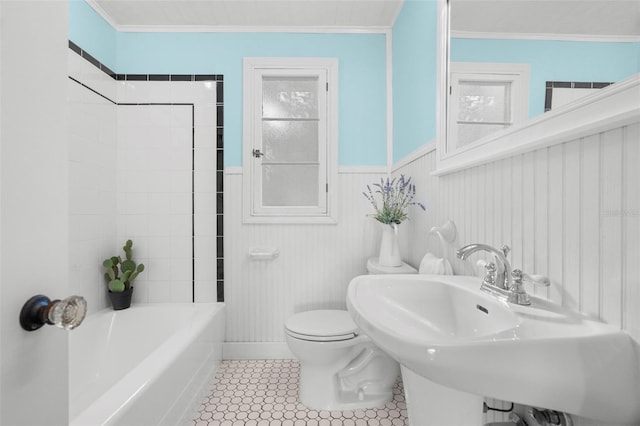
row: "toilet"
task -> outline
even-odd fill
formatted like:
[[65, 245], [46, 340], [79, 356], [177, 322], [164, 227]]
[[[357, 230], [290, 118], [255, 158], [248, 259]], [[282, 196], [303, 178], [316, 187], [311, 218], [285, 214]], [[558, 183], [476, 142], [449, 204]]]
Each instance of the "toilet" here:
[[[392, 388], [400, 373], [399, 364], [372, 343], [369, 337], [360, 331], [346, 310], [314, 310], [294, 314], [285, 323], [286, 340], [290, 350], [300, 362], [299, 399], [306, 407], [317, 410], [351, 410], [376, 407], [392, 399], [393, 395]], [[370, 258], [367, 263], [367, 269], [370, 274], [379, 274], [418, 273], [415, 269], [405, 263], [398, 267], [385, 267], [378, 264], [376, 258]]]

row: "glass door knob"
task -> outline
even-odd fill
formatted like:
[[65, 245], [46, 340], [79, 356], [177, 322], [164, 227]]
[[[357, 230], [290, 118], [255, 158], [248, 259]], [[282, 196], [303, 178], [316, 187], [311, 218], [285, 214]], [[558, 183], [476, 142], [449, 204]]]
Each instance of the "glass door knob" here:
[[70, 330], [80, 325], [85, 317], [87, 309], [87, 304], [85, 299], [80, 296], [71, 296], [63, 300], [51, 300], [47, 297], [43, 295], [37, 295], [32, 297], [24, 304], [20, 313], [20, 323], [23, 329], [30, 331], [37, 330], [46, 324], [53, 325], [66, 330]]

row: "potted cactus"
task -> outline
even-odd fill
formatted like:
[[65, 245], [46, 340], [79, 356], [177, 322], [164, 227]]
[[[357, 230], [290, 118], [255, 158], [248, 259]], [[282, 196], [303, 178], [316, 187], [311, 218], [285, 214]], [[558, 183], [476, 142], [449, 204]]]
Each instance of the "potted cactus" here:
[[133, 288], [132, 283], [135, 279], [144, 269], [144, 264], [137, 265], [132, 259], [132, 240], [127, 240], [123, 248], [125, 255], [125, 261], [119, 256], [115, 256], [104, 260], [103, 265], [106, 269], [105, 278], [108, 284], [108, 293], [112, 303], [114, 310], [127, 309], [130, 305]]

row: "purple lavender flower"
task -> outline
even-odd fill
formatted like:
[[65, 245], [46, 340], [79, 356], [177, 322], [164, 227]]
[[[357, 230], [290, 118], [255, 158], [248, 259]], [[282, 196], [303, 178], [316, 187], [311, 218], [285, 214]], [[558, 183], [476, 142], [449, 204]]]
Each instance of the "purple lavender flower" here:
[[[408, 218], [407, 209], [409, 205], [418, 205], [422, 210], [426, 210], [425, 206], [421, 203], [414, 201], [416, 190], [415, 185], [411, 184], [411, 178], [405, 179], [405, 175], [401, 175], [399, 179], [394, 178], [390, 180], [381, 178], [379, 183], [374, 183], [373, 186], [377, 188], [374, 192], [369, 184], [367, 187], [367, 192], [363, 192], [363, 194], [373, 206], [375, 211], [374, 218], [382, 223], [389, 224], [399, 224], [403, 221]], [[376, 193], [381, 199], [382, 205], [379, 207]]]

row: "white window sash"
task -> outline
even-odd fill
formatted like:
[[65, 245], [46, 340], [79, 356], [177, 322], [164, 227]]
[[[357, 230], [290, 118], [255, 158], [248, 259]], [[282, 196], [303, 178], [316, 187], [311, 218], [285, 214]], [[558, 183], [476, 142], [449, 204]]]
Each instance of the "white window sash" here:
[[527, 120], [528, 116], [529, 94], [529, 64], [491, 63], [452, 63], [450, 77], [451, 83], [449, 109], [449, 115], [452, 119], [449, 122], [447, 149], [447, 154], [461, 151], [482, 144], [484, 137], [460, 147], [458, 145], [459, 120], [452, 118], [457, 116], [459, 104], [457, 100], [461, 81], [467, 81], [501, 83], [510, 83], [509, 120], [502, 122], [486, 122], [473, 124], [500, 125], [508, 127]]
[[[336, 191], [331, 191], [337, 178], [337, 88], [329, 89], [332, 85], [337, 85], [337, 63], [336, 59], [292, 58], [245, 58], [245, 107], [243, 152], [245, 177], [243, 181], [243, 195], [244, 199], [243, 218], [246, 223], [336, 223]], [[263, 159], [253, 157], [253, 149], [263, 151], [263, 117], [262, 104], [262, 88], [263, 78], [268, 76], [285, 77], [296, 77], [305, 76], [318, 78], [318, 161], [321, 165], [318, 169], [317, 204], [312, 206], [262, 206], [263, 195], [262, 190], [262, 175]]]

